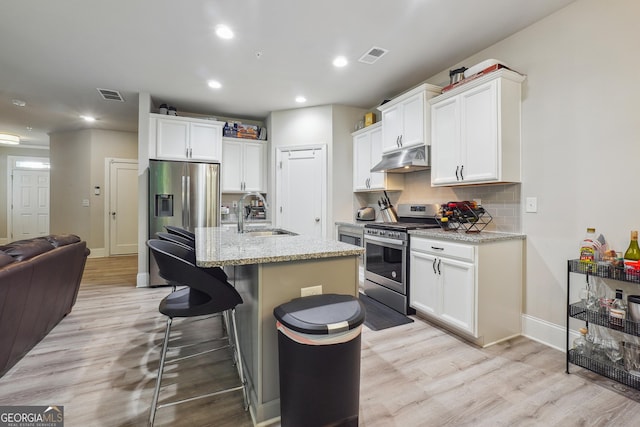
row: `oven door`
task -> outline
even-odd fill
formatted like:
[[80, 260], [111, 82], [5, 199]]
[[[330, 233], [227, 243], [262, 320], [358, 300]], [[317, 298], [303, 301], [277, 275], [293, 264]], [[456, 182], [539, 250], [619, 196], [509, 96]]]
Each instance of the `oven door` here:
[[406, 242], [401, 240], [382, 237], [365, 235], [365, 278], [373, 282], [386, 287], [402, 294], [406, 296], [406, 280], [407, 270], [406, 255], [407, 247]]

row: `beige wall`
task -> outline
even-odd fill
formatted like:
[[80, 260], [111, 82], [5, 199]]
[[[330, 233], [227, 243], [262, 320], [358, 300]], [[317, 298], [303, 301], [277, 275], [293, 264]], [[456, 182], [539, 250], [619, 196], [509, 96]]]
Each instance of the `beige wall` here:
[[[136, 133], [89, 129], [78, 131], [50, 134], [51, 172], [51, 233], [75, 233], [86, 240], [89, 248], [93, 250], [94, 255], [102, 252], [105, 244], [104, 239], [105, 158], [116, 158], [137, 159], [137, 137]], [[98, 185], [101, 189], [101, 195], [94, 195], [93, 188]], [[82, 206], [82, 199], [88, 199], [90, 203], [89, 207]]]
[[357, 121], [363, 119], [364, 115], [367, 110], [339, 105], [327, 105], [321, 106], [272, 112], [267, 121], [270, 131], [270, 195], [275, 193], [275, 172], [274, 161], [278, 147], [287, 146], [299, 146], [319, 144], [327, 144], [327, 209], [328, 217], [326, 223], [325, 237], [331, 238], [333, 234], [333, 225], [335, 221], [350, 217], [353, 210], [352, 176], [352, 139], [351, 134]]
[[8, 146], [0, 146], [0, 229], [0, 241], [4, 240], [9, 241], [11, 240], [8, 235], [7, 225], [8, 221], [7, 215], [8, 215], [7, 191], [9, 183], [7, 171], [8, 171], [8, 156], [42, 157], [49, 157], [49, 149], [37, 149]]
[[[566, 286], [566, 260], [577, 256], [578, 246], [588, 226], [595, 226], [598, 233], [603, 233], [614, 249], [624, 251], [628, 244], [630, 230], [640, 228], [640, 199], [634, 195], [633, 183], [638, 183], [640, 151], [640, 120], [638, 116], [639, 85], [634, 79], [634, 70], [640, 69], [640, 57], [638, 53], [640, 2], [633, 0], [580, 0], [490, 48], [450, 67], [470, 66], [488, 58], [500, 59], [528, 77], [523, 86], [522, 121], [523, 167], [522, 199], [534, 196], [538, 198], [538, 213], [522, 213], [523, 230], [527, 235], [526, 260], [526, 288], [524, 300], [525, 325], [539, 326], [547, 322], [557, 326], [557, 332], [562, 335], [565, 322]], [[433, 83], [447, 81], [447, 69], [428, 80]], [[550, 333], [550, 340], [557, 344], [557, 334]], [[585, 278], [579, 278], [574, 283], [582, 284]]]

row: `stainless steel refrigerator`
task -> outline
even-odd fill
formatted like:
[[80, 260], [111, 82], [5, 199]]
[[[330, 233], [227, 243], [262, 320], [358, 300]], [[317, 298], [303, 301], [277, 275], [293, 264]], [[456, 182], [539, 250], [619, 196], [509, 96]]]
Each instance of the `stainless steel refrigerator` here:
[[[168, 225], [176, 226], [192, 231], [197, 227], [214, 227], [220, 225], [220, 163], [183, 162], [175, 161], [150, 160], [149, 171], [149, 239], [156, 238], [156, 233], [166, 231], [164, 227]], [[157, 266], [153, 257], [149, 255], [149, 286], [165, 285], [166, 281], [159, 276]]]

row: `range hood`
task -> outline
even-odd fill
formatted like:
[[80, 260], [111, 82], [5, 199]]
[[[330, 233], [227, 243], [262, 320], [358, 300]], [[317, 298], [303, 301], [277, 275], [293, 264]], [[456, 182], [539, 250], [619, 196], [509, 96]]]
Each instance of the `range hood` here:
[[382, 160], [369, 171], [373, 172], [405, 173], [428, 169], [430, 167], [429, 156], [429, 149], [423, 145], [421, 146], [413, 147], [385, 154], [383, 154]]

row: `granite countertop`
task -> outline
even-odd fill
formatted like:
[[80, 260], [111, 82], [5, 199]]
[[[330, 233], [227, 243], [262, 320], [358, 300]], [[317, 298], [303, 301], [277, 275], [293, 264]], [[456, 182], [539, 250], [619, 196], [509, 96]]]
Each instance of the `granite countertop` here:
[[522, 234], [485, 231], [474, 233], [466, 233], [463, 231], [447, 231], [440, 229], [419, 229], [409, 231], [410, 236], [423, 237], [444, 240], [456, 241], [468, 243], [486, 243], [507, 240], [522, 240], [526, 239], [526, 235]]
[[373, 222], [374, 221], [357, 221], [354, 220], [350, 221], [335, 221], [335, 225], [341, 226], [340, 225], [364, 228], [365, 224]]
[[221, 227], [195, 228], [196, 240], [196, 255], [197, 265], [201, 267], [217, 267], [229, 265], [240, 265], [281, 262], [347, 256], [356, 256], [365, 253], [363, 248], [341, 242], [303, 235], [254, 236], [239, 233], [235, 230]]

